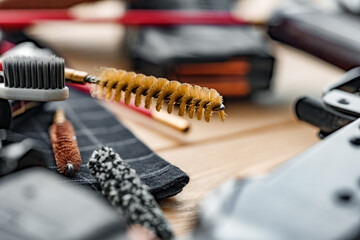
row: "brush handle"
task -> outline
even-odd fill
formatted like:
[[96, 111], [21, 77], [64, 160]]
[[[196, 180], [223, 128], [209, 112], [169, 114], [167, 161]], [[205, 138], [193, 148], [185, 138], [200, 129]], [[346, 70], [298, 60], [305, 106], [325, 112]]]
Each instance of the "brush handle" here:
[[248, 23], [245, 20], [234, 17], [230, 11], [204, 10], [127, 10], [122, 16], [114, 18], [104, 18], [100, 19], [90, 18], [79, 18], [71, 14], [71, 12], [67, 10], [62, 10], [44, 9], [42, 10], [0, 10], [0, 26], [5, 29], [21, 29], [42, 21], [67, 21], [90, 22], [107, 22], [116, 23], [124, 25], [140, 26], [153, 25], [172, 25], [195, 24], [226, 25], [243, 25]]

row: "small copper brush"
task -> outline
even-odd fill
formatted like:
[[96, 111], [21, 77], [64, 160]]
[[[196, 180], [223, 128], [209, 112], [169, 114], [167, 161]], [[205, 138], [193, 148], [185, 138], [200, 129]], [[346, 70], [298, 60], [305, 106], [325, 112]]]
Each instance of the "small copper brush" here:
[[63, 111], [61, 110], [57, 110], [54, 116], [53, 124], [49, 127], [49, 133], [52, 144], [55, 159], [58, 170], [60, 173], [66, 176], [74, 176], [79, 169], [81, 164], [81, 157], [77, 142], [75, 133], [72, 124], [67, 120]]

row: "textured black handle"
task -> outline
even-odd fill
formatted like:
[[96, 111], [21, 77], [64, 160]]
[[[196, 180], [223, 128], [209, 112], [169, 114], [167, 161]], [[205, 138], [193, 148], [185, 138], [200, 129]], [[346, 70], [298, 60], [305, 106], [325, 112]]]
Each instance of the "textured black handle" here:
[[355, 120], [356, 118], [352, 116], [339, 112], [327, 106], [320, 100], [305, 96], [298, 99], [295, 104], [295, 113], [299, 120], [306, 122], [310, 124], [319, 128], [323, 132], [328, 134], [333, 132], [339, 129]]

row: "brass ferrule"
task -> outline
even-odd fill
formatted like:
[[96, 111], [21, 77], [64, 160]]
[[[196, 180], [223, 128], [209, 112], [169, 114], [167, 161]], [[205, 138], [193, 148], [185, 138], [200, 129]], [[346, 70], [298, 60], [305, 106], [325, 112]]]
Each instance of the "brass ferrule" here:
[[87, 72], [80, 71], [68, 68], [65, 68], [65, 79], [69, 80], [73, 82], [80, 83], [84, 84], [85, 83], [85, 79], [88, 74]]

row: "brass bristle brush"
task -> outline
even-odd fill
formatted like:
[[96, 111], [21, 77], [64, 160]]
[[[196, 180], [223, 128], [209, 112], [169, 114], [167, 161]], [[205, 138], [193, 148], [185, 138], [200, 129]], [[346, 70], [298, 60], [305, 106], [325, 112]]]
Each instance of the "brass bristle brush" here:
[[61, 110], [57, 110], [54, 116], [53, 124], [49, 127], [49, 133], [52, 144], [55, 159], [58, 170], [60, 173], [66, 176], [73, 176], [79, 170], [81, 163], [81, 157], [77, 142], [75, 133], [72, 124], [67, 120], [63, 111]]
[[170, 81], [164, 78], [157, 78], [153, 76], [146, 76], [142, 74], [137, 74], [133, 72], [129, 72], [112, 68], [104, 68], [98, 77], [92, 76], [87, 73], [71, 69], [65, 68], [65, 78], [73, 82], [82, 83], [94, 83], [92, 90], [92, 96], [102, 99], [110, 100], [112, 99], [117, 102], [120, 102], [123, 91], [125, 104], [129, 104], [133, 93], [135, 96], [135, 107], [141, 104], [143, 95], [145, 98], [145, 108], [149, 109], [151, 105], [153, 98], [157, 98], [156, 106], [156, 110], [160, 111], [165, 100], [168, 104], [167, 113], [172, 113], [175, 104], [179, 104], [179, 115], [184, 116], [188, 108], [190, 119], [196, 115], [199, 121], [205, 114], [205, 120], [209, 122], [214, 111], [218, 112], [220, 120], [224, 121], [226, 114], [225, 114], [222, 96], [214, 89], [187, 84], [183, 84], [177, 81]]
[[[33, 95], [38, 98], [38, 92], [42, 91], [41, 96], [46, 96], [39, 101], [54, 100], [49, 98], [54, 94], [45, 94], [60, 84], [59, 81], [52, 80], [57, 76], [72, 82], [84, 84], [85, 83], [93, 83], [92, 95], [98, 98], [104, 98], [108, 100], [120, 101], [123, 91], [125, 103], [128, 104], [133, 94], [135, 94], [135, 105], [138, 106], [142, 103], [142, 98], [145, 97], [145, 108], [150, 108], [153, 98], [157, 99], [156, 106], [156, 110], [160, 111], [164, 102], [168, 103], [167, 113], [172, 113], [175, 104], [179, 104], [179, 115], [183, 117], [188, 109], [190, 119], [196, 115], [199, 121], [204, 115], [206, 122], [210, 121], [211, 116], [214, 111], [218, 112], [221, 121], [224, 121], [226, 115], [224, 111], [225, 107], [222, 102], [222, 97], [216, 90], [189, 84], [185, 84], [175, 81], [170, 81], [164, 78], [158, 78], [111, 68], [104, 68], [98, 77], [90, 75], [88, 73], [67, 68], [64, 68], [64, 59], [52, 56], [39, 58], [18, 56], [13, 56], [8, 58], [3, 59], [5, 82], [5, 86], [1, 88], [7, 93], [10, 90], [24, 89], [33, 88], [31, 92], [37, 91]], [[21, 84], [8, 84], [13, 82]], [[54, 69], [57, 71], [50, 71]], [[58, 100], [65, 100], [59, 98]], [[49, 80], [51, 84], [48, 84]]]

